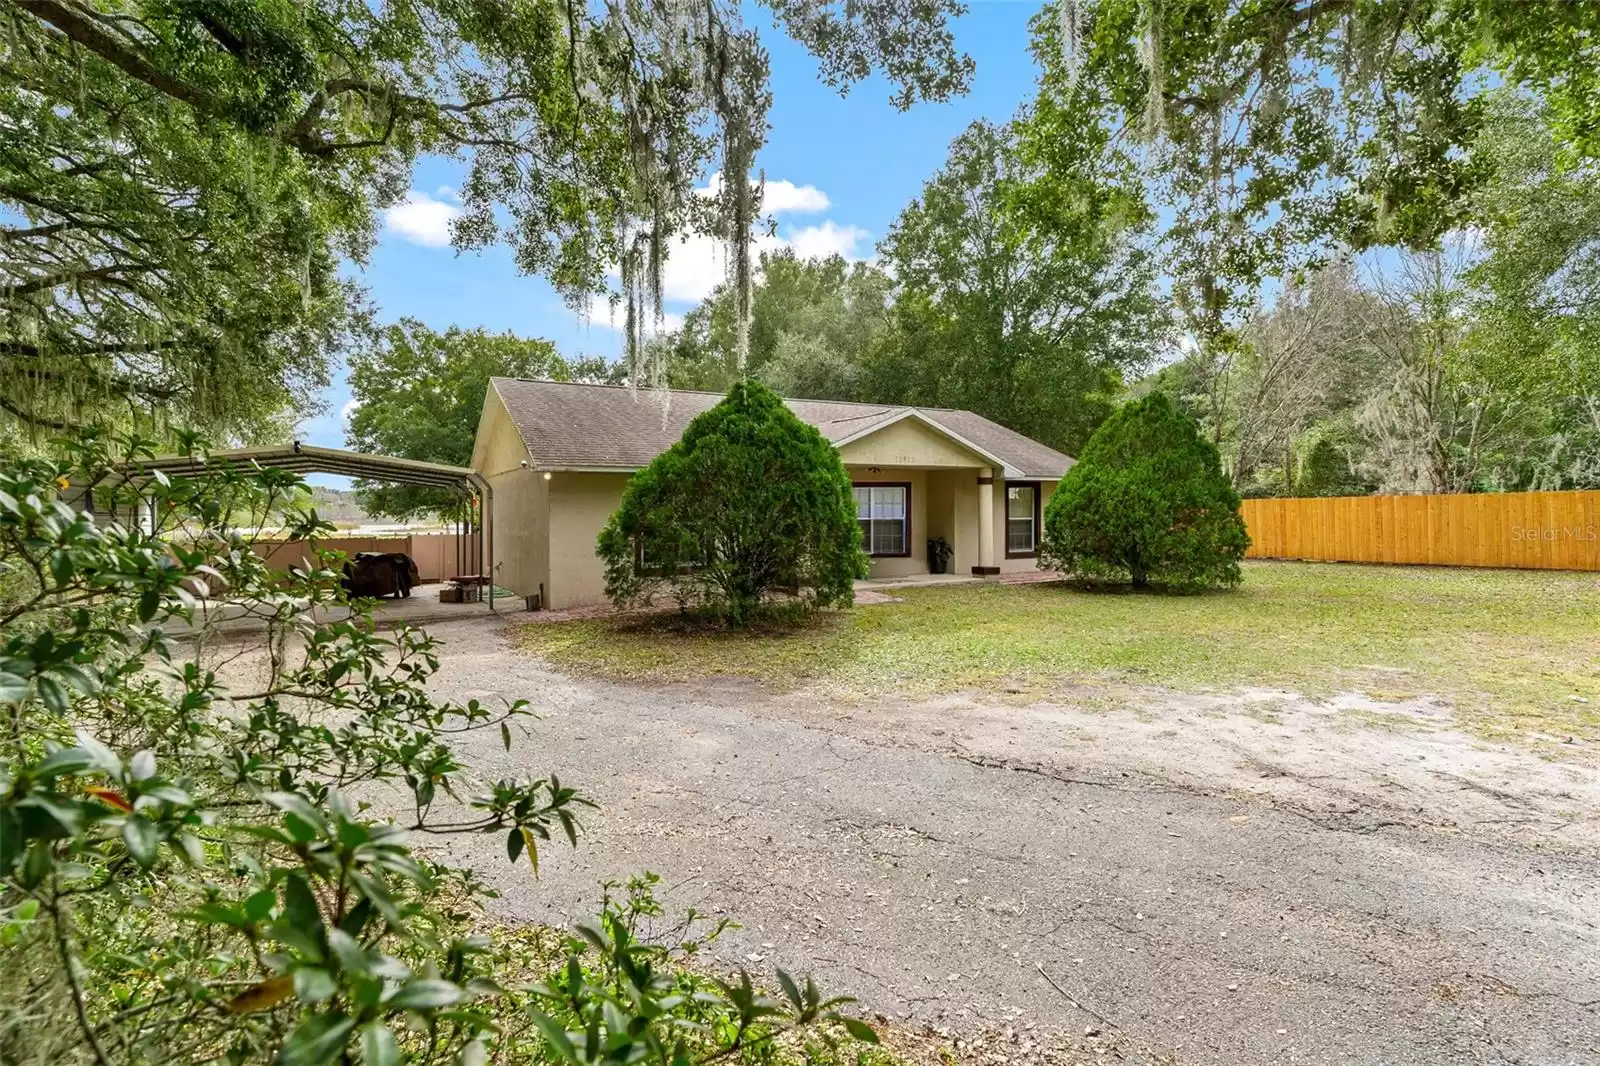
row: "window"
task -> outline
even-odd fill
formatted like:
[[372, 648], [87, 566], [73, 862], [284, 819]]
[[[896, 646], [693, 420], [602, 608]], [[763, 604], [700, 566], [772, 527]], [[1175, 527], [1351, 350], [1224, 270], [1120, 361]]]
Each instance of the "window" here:
[[863, 534], [863, 549], [871, 556], [906, 556], [910, 554], [909, 505], [910, 484], [867, 484], [853, 486], [858, 522]]
[[1008, 557], [1030, 556], [1036, 554], [1038, 537], [1039, 513], [1039, 485], [1035, 482], [1008, 482], [1006, 486], [1006, 553]]

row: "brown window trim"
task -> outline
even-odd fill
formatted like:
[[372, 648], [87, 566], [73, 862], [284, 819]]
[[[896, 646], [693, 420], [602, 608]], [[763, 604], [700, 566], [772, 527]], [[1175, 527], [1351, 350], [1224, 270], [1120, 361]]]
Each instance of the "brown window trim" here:
[[905, 500], [904, 537], [905, 551], [898, 553], [867, 553], [869, 559], [892, 558], [908, 558], [913, 556], [912, 521], [912, 486], [910, 482], [881, 481], [862, 482], [852, 481], [852, 487], [899, 487], [905, 489]]
[[[1017, 487], [1033, 487], [1033, 507], [1034, 549], [1026, 552], [1013, 552], [1007, 549], [1004, 556], [1006, 559], [1038, 558], [1038, 547], [1042, 532], [1042, 486], [1039, 480], [1009, 480], [1004, 482], [1004, 488]], [[1010, 519], [1007, 496], [1002, 493], [1002, 529], [1005, 536], [1005, 543], [1009, 546], [1009, 523]]]

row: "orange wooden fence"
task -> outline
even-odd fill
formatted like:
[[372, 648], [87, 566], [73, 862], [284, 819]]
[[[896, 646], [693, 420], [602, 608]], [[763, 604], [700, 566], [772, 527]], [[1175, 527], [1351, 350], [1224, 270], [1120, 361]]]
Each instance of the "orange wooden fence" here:
[[[477, 569], [475, 539], [468, 535], [463, 549], [469, 557], [465, 563], [457, 565], [457, 535], [452, 533], [406, 535], [330, 537], [318, 539], [319, 546], [326, 550], [337, 550], [352, 556], [359, 552], [404, 552], [416, 562], [422, 582], [437, 582], [461, 573], [461, 565], [470, 573]], [[285, 571], [291, 566], [303, 566], [309, 551], [304, 541], [259, 541], [254, 546], [255, 552], [265, 558], [269, 567]]]
[[1426, 495], [1244, 500], [1242, 512], [1252, 541], [1249, 557], [1331, 561], [1600, 571], [1600, 490], [1457, 495]]

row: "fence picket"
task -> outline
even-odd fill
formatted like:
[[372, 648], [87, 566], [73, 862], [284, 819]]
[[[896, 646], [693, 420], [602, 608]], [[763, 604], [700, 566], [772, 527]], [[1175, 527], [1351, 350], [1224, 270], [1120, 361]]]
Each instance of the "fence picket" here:
[[1345, 497], [1333, 499], [1251, 499], [1243, 501], [1242, 512], [1252, 540], [1249, 557], [1331, 561], [1600, 571], [1600, 491], [1574, 491], [1490, 494]]

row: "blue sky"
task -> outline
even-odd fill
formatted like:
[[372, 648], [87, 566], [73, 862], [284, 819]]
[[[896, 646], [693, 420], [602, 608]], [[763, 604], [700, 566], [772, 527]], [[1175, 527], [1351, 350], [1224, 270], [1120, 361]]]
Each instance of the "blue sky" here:
[[[944, 105], [922, 105], [901, 114], [888, 103], [889, 87], [880, 80], [859, 84], [844, 99], [817, 80], [816, 61], [770, 25], [764, 9], [750, 9], [749, 16], [761, 30], [771, 54], [773, 101], [769, 142], [756, 161], [769, 182], [767, 200], [782, 239], [804, 254], [837, 251], [856, 258], [868, 257], [898, 213], [943, 162], [950, 141], [975, 119], [1006, 120], [1033, 94], [1036, 74], [1028, 49], [1027, 25], [1039, 3], [977, 0], [956, 26], [957, 44], [975, 59], [976, 73], [970, 95]], [[621, 339], [602, 308], [587, 324], [569, 310], [542, 279], [518, 275], [506, 250], [460, 256], [449, 247], [450, 189], [460, 180], [460, 164], [444, 159], [424, 159], [414, 172], [411, 201], [388, 214], [381, 239], [365, 268], [351, 270], [367, 287], [382, 322], [410, 315], [439, 330], [455, 324], [548, 338], [566, 355], [617, 355]], [[669, 314], [680, 315], [721, 276], [720, 256], [703, 244], [675, 249], [666, 277]], [[343, 413], [351, 397], [341, 368], [325, 396], [327, 412], [302, 423], [296, 435], [312, 444], [344, 446]], [[343, 484], [343, 479], [317, 477], [318, 483]]]

